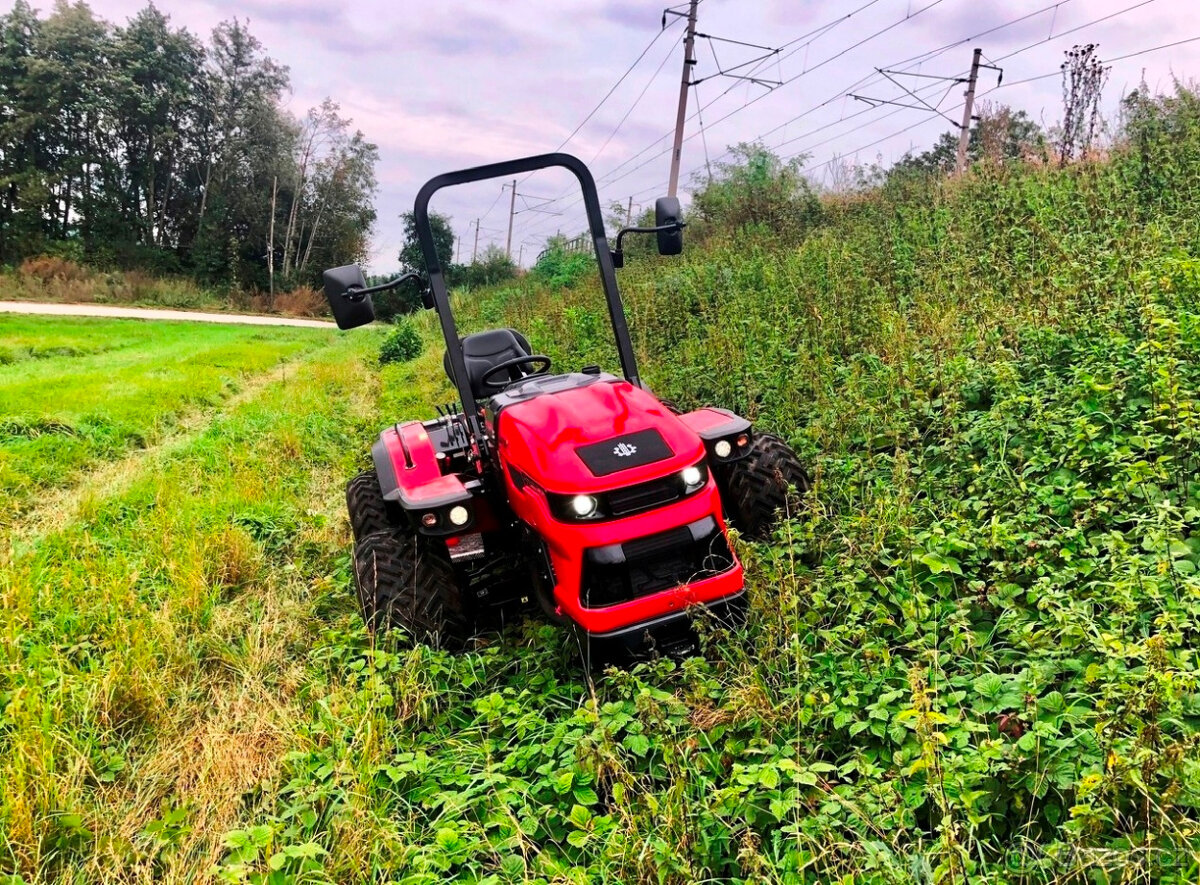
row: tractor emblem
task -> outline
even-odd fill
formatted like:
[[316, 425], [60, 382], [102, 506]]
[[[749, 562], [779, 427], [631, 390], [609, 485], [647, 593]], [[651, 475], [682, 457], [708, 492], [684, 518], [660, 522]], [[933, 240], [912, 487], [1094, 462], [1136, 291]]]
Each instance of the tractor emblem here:
[[637, 452], [637, 446], [622, 442], [613, 448], [613, 454], [618, 457], [629, 457], [633, 455]]

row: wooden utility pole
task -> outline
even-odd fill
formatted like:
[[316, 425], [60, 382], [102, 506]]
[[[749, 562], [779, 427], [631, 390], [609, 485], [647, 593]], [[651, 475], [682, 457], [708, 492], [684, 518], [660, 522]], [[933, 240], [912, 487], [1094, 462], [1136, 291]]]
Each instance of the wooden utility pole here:
[[511, 261], [511, 243], [515, 210], [515, 202], [517, 194], [516, 188], [518, 180], [514, 179], [511, 186], [510, 214], [509, 218], [506, 248], [506, 255]]
[[691, 83], [692, 68], [695, 63], [693, 53], [697, 14], [698, 0], [690, 0], [685, 41], [684, 40], [685, 56], [683, 64], [668, 188], [668, 196], [675, 196], [677, 191], [683, 135], [686, 116], [688, 94]]
[[956, 170], [957, 174], [963, 173], [966, 167], [970, 130], [973, 114], [973, 108], [982, 52], [981, 48], [975, 48], [965, 96], [964, 112], [961, 126], [957, 153]]
[[477, 248], [478, 248], [479, 232], [480, 219], [478, 217], [475, 221], [475, 230], [474, 243], [472, 253], [472, 264], [476, 264]]
[[626, 224], [627, 227], [631, 225], [633, 198], [631, 195], [629, 198], [627, 209]]

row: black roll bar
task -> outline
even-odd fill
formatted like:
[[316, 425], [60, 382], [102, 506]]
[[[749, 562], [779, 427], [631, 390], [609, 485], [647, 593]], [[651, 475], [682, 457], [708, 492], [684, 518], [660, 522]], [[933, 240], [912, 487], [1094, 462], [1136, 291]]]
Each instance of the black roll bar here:
[[425, 261], [433, 304], [438, 313], [456, 386], [468, 421], [482, 453], [486, 453], [487, 443], [476, 400], [470, 386], [461, 343], [453, 316], [443, 271], [438, 258], [428, 212], [429, 202], [435, 193], [444, 188], [488, 179], [508, 177], [554, 166], [564, 167], [575, 175], [581, 186], [587, 218], [624, 376], [632, 385], [641, 386], [623, 306], [618, 289], [612, 255], [608, 247], [600, 204], [593, 176], [584, 163], [572, 155], [564, 153], [548, 153], [439, 175], [429, 180], [417, 194], [414, 210], [417, 231]]

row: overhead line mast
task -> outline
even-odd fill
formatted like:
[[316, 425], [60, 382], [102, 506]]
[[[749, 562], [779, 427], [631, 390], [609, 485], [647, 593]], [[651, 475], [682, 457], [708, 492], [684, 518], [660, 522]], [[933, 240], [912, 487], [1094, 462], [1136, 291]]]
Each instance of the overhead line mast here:
[[[677, 190], [684, 128], [686, 117], [688, 93], [691, 82], [692, 67], [695, 65], [694, 50], [698, 0], [690, 0], [689, 11], [687, 15], [687, 29], [684, 44], [684, 59], [682, 71], [668, 189], [668, 196], [675, 197]], [[663, 28], [666, 29], [666, 15], [683, 15], [681, 13], [668, 9], [663, 12]]]

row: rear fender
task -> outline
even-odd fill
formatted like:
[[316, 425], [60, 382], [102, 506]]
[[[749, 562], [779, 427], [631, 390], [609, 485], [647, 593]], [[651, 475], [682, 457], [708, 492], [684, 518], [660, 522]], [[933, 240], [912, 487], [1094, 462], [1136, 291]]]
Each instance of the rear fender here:
[[[412, 421], [385, 429], [372, 448], [372, 458], [384, 500], [391, 506], [397, 506], [407, 514], [421, 533], [441, 537], [460, 535], [476, 531], [477, 511], [472, 492], [457, 475], [442, 473], [436, 450], [422, 422]], [[469, 513], [466, 523], [454, 524], [450, 518], [450, 512], [461, 505]]]
[[[752, 439], [752, 426], [750, 421], [728, 410], [714, 407], [705, 407], [677, 416], [703, 440], [710, 461], [717, 463], [736, 461], [746, 456], [750, 451]], [[719, 455], [718, 444], [723, 441], [729, 442], [730, 448], [728, 455]]]

